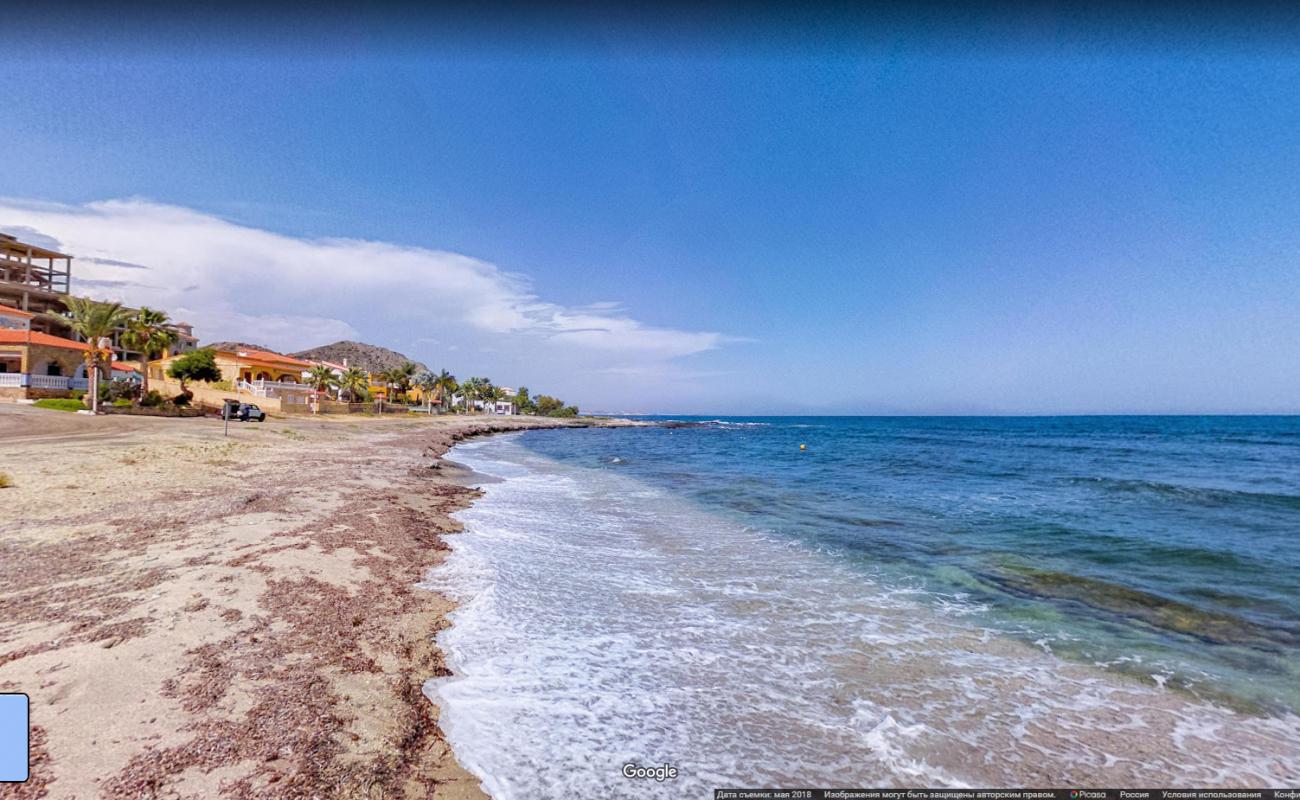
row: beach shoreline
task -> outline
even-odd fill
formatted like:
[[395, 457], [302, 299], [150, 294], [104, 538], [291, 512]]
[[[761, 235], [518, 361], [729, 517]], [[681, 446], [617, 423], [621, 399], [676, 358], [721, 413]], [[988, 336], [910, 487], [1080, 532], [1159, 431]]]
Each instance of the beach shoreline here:
[[233, 425], [225, 438], [219, 421], [83, 416], [8, 405], [0, 408], [0, 466], [15, 482], [0, 495], [16, 510], [3, 524], [4, 581], [0, 582], [0, 689], [31, 695], [32, 760], [30, 781], [0, 788], [4, 797], [212, 796], [259, 797], [414, 797], [483, 798], [478, 781], [459, 765], [437, 726], [438, 708], [420, 692], [425, 680], [449, 674], [434, 639], [454, 605], [417, 584], [448, 550], [441, 537], [461, 527], [450, 515], [478, 497], [462, 470], [441, 461], [451, 446], [470, 437], [531, 428], [634, 424], [623, 421], [564, 420], [522, 417], [306, 418]]

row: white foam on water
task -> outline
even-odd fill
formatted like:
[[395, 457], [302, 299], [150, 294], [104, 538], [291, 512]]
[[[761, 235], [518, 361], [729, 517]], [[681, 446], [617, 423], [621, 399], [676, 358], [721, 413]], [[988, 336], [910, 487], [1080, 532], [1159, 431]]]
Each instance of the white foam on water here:
[[[1067, 784], [1282, 785], [1300, 780], [1300, 719], [1247, 717], [1152, 686], [1137, 684], [976, 627], [959, 598], [926, 598], [914, 587], [885, 587], [829, 554], [723, 520], [618, 471], [572, 467], [532, 454], [511, 435], [457, 447], [456, 459], [504, 481], [485, 485], [485, 496], [459, 515], [466, 531], [448, 538], [453, 551], [427, 584], [462, 603], [439, 638], [454, 675], [425, 687], [442, 708], [441, 723], [459, 759], [497, 800], [540, 796], [709, 797], [720, 786], [1063, 785]], [[680, 777], [661, 783], [622, 777], [623, 764], [676, 766]]]

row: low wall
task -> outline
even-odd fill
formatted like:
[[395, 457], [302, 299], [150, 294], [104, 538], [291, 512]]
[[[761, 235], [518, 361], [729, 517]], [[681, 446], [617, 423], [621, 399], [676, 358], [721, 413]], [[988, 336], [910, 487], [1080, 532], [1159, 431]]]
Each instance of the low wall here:
[[71, 398], [74, 394], [73, 390], [67, 389], [52, 389], [31, 387], [27, 387], [25, 391], [27, 399], [67, 398]]
[[110, 404], [100, 404], [100, 413], [118, 415], [148, 416], [163, 417], [199, 417], [205, 414], [204, 409], [193, 407], [184, 407], [180, 408], [170, 407], [163, 408], [155, 407], [129, 406], [114, 406]]
[[313, 413], [336, 414], [362, 413], [372, 409], [372, 404], [366, 403], [345, 403], [328, 400], [322, 400], [314, 412], [311, 404], [301, 403], [286, 403], [281, 406], [281, 412], [286, 414], [301, 415], [309, 415]]
[[[227, 390], [216, 389], [201, 383], [190, 383], [186, 388], [193, 394], [193, 403], [220, 409], [226, 399], [235, 399], [241, 402], [254, 404], [268, 413], [279, 413], [283, 411], [281, 401], [277, 398], [268, 398], [258, 397], [245, 392], [236, 393], [233, 389]], [[158, 391], [169, 399], [181, 393], [180, 383], [167, 379], [162, 380], [150, 379], [150, 389]]]

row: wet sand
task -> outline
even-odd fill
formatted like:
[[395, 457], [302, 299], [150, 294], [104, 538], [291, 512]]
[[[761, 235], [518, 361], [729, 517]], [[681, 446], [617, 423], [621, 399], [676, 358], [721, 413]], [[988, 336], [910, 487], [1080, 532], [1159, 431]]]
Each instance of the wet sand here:
[[441, 536], [460, 527], [448, 516], [478, 496], [455, 467], [438, 459], [459, 438], [495, 431], [585, 422], [495, 417], [395, 418], [327, 417], [233, 424], [226, 438], [219, 420], [95, 417], [0, 404], [0, 467], [16, 484], [0, 491], [7, 512], [0, 526], [0, 689], [32, 696], [32, 776], [26, 784], [0, 784], [0, 797], [255, 797], [484, 798], [477, 781], [457, 764], [437, 725], [437, 710], [420, 692], [424, 680], [447, 673], [433, 637], [446, 623], [449, 601], [415, 586], [447, 550]]

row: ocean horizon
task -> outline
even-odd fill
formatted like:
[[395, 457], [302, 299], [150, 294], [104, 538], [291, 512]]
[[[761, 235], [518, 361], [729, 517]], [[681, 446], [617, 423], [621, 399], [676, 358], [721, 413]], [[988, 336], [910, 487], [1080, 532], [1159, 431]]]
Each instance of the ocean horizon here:
[[[484, 497], [459, 515], [466, 531], [450, 539], [453, 553], [428, 581], [463, 604], [439, 637], [455, 676], [429, 684], [456, 755], [498, 799], [574, 788], [623, 796], [704, 796], [711, 787], [773, 785], [1282, 785], [1300, 780], [1300, 470], [1300, 418], [1251, 415], [1097, 417], [658, 417], [650, 428], [532, 431], [458, 446], [451, 455], [484, 475]], [[661, 784], [621, 776], [622, 764], [672, 765], [680, 775]]]

